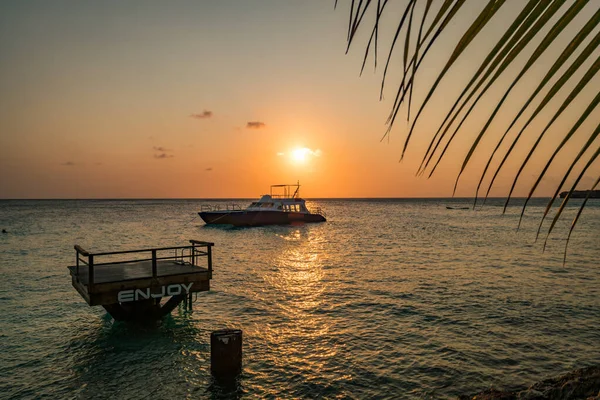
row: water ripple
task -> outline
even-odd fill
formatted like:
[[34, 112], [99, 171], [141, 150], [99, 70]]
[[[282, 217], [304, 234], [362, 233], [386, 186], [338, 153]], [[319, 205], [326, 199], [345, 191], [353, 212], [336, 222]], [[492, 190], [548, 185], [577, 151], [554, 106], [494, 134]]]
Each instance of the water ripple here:
[[[600, 205], [592, 203], [572, 239], [567, 266], [562, 266], [563, 237], [551, 241], [545, 253], [532, 239], [545, 203], [535, 199], [517, 238], [514, 232], [520, 209], [511, 206], [505, 216], [494, 202], [483, 210], [454, 212], [444, 206], [470, 204], [468, 200], [319, 200], [331, 217], [326, 224], [256, 228], [208, 227], [190, 220], [200, 207], [201, 201], [0, 201], [0, 221], [11, 234], [0, 237], [0, 326], [0, 398], [184, 398], [401, 398], [442, 399], [495, 386], [512, 388], [577, 367], [599, 363], [600, 273], [597, 266], [600, 225]], [[73, 262], [73, 243], [95, 250], [166, 245], [185, 242], [188, 238], [215, 241], [214, 274], [210, 292], [200, 294], [192, 312], [180, 308], [155, 326], [136, 326], [113, 322], [101, 308], [89, 308], [71, 287], [65, 267]], [[239, 378], [231, 382], [214, 381], [209, 372], [209, 332], [228, 326], [244, 330], [244, 370]], [[575, 204], [565, 212], [574, 216]]]

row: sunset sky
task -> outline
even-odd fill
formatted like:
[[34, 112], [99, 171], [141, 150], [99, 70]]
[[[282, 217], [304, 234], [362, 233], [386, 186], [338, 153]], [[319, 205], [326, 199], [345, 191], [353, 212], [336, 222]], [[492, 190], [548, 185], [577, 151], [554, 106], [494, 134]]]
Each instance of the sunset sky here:
[[[483, 124], [503, 90], [495, 90], [465, 127], [465, 133], [432, 178], [415, 177], [422, 154], [448, 106], [502, 32], [504, 24], [522, 8], [522, 0], [509, 0], [498, 16], [454, 68], [451, 78], [445, 81], [420, 122], [405, 159], [399, 162], [407, 127], [404, 113], [387, 139], [381, 141], [400, 74], [392, 74], [383, 102], [378, 99], [387, 46], [383, 45], [376, 72], [370, 59], [364, 74], [359, 74], [368, 34], [366, 28], [345, 55], [349, 2], [340, 1], [335, 11], [333, 0], [163, 1], [0, 1], [0, 198], [253, 198], [267, 192], [270, 184], [301, 182], [304, 197], [451, 197], [455, 178], [472, 135]], [[481, 2], [473, 2], [434, 49], [425, 69], [418, 75], [416, 101], [422, 99], [452, 48], [452, 33], [457, 35], [480, 9]], [[598, 76], [549, 133], [550, 139], [569, 129], [580, 112], [597, 93], [600, 82]], [[472, 197], [485, 156], [478, 156], [459, 186], [457, 196]], [[534, 77], [544, 73], [575, 32], [569, 29], [529, 74]], [[520, 186], [517, 195], [526, 195], [529, 183], [552, 147], [543, 142], [542, 151]], [[522, 104], [538, 80], [526, 79], [511, 98], [509, 111]], [[498, 196], [505, 194], [515, 167], [513, 161], [492, 194]], [[550, 195], [561, 176], [554, 168], [537, 196]], [[599, 5], [593, 0], [575, 21], [581, 27]], [[580, 129], [587, 136], [600, 121], [598, 109]], [[492, 130], [501, 131], [506, 121], [502, 116]], [[401, 63], [400, 54], [392, 61], [397, 70]], [[568, 85], [570, 90], [588, 66]], [[556, 110], [567, 93], [550, 107]], [[394, 27], [381, 36], [390, 40]], [[595, 163], [593, 176], [595, 180], [600, 164]], [[532, 124], [537, 133], [544, 124]], [[507, 76], [514, 77], [518, 71], [515, 67]], [[527, 60], [520, 57], [518, 67]]]

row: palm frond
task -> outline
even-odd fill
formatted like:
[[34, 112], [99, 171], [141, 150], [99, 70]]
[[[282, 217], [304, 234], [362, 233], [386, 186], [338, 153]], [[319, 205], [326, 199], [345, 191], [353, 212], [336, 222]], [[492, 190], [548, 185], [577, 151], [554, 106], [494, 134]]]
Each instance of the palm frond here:
[[380, 0], [378, 0], [378, 5], [376, 18], [374, 27], [370, 36], [369, 41], [366, 47], [362, 65], [360, 73], [362, 76], [366, 63], [373, 40], [374, 38], [374, 60], [375, 68], [377, 67], [378, 51], [378, 42], [379, 22], [379, 18], [385, 7], [388, 3], [388, 0], [385, 0], [382, 6]]
[[[538, 230], [536, 236], [536, 240], [539, 235], [543, 222], [548, 214], [554, 202], [558, 197], [560, 191], [574, 167], [584, 153], [589, 147], [588, 143], [591, 144], [595, 139], [597, 137], [600, 130], [600, 124], [594, 132], [591, 137], [572, 162], [563, 177], [559, 185], [557, 185], [555, 192], [548, 203], [539, 224]], [[571, 133], [578, 128], [585, 119], [598, 104], [600, 100], [600, 95], [597, 95], [593, 102], [588, 107], [582, 116], [571, 130]], [[561, 150], [558, 147], [554, 152], [553, 157]], [[561, 148], [563, 144], [561, 143]]]
[[[488, 197], [493, 184], [498, 174], [523, 133], [528, 127], [533, 120], [544, 108], [573, 75], [590, 55], [595, 48], [600, 42], [600, 32], [596, 36], [565, 72], [557, 81], [542, 100], [536, 109], [516, 136], [510, 147], [506, 152], [501, 162], [497, 168], [489, 184], [485, 197]], [[575, 132], [572, 129], [565, 137], [566, 140], [570, 139]], [[587, 116], [583, 120], [581, 119], [576, 125], [578, 128]], [[538, 184], [534, 184], [532, 191], [536, 188]], [[564, 141], [559, 147], [559, 149], [564, 145]]]
[[[598, 10], [590, 20], [566, 47], [523, 106], [519, 111], [501, 137], [489, 158], [479, 180], [475, 193], [475, 204], [481, 186], [492, 160], [509, 132], [532, 102], [550, 80], [564, 64], [600, 20], [600, 10]], [[551, 97], [552, 97], [587, 59], [592, 52], [600, 43], [600, 32], [598, 32], [595, 37], [582, 52], [552, 88], [549, 93], [554, 93], [550, 96], [546, 95], [541, 104], [546, 105]], [[497, 172], [492, 179], [485, 197], [486, 199], [497, 175]], [[533, 187], [525, 203], [525, 207], [529, 199], [537, 186], [537, 182]], [[537, 116], [543, 107], [538, 107], [531, 117]], [[530, 118], [525, 125], [526, 127], [534, 118]]]
[[582, 212], [586, 205], [592, 193], [592, 190], [595, 190], [600, 182], [600, 176], [599, 176], [589, 192], [588, 192], [577, 213], [573, 221], [569, 230], [569, 233], [566, 240], [564, 252], [563, 257], [563, 265], [565, 265], [567, 252], [569, 241], [575, 226], [577, 223]]
[[[414, 4], [416, 0], [410, 0], [409, 4], [405, 10], [401, 18], [397, 28], [392, 42], [390, 48], [383, 74], [380, 95], [380, 100], [382, 96], [385, 84], [385, 79], [387, 75], [387, 72], [392, 56], [397, 40], [403, 27], [407, 16], [412, 4]], [[402, 89], [402, 84], [399, 88]]]
[[[477, 184], [474, 199], [475, 205], [484, 181], [490, 175], [484, 199], [484, 203], [496, 181], [498, 175], [515, 149], [525, 146], [524, 136], [535, 135], [531, 122], [545, 122], [542, 130], [525, 151], [525, 157], [514, 176], [504, 207], [505, 212], [517, 183], [548, 131], [569, 106], [588, 88], [592, 86], [600, 66], [598, 58], [585, 72], [580, 71], [600, 47], [600, 8], [596, 7], [590, 18], [585, 20], [580, 16], [589, 4], [589, 0], [528, 0], [522, 2], [520, 11], [514, 14], [514, 18], [505, 22], [506, 27], [448, 109], [443, 114], [443, 121], [433, 131], [417, 171], [418, 175], [432, 176], [442, 161], [447, 158], [448, 150], [474, 114], [476, 106], [479, 116], [487, 106], [491, 110], [485, 121], [468, 147], [456, 178], [454, 194], [461, 177], [492, 130], [491, 126], [503, 122], [497, 121], [501, 111], [511, 113], [506, 106], [515, 95], [515, 88], [524, 80], [535, 80], [534, 91], [522, 97], [526, 100], [507, 120], [511, 122], [502, 132], [486, 160]], [[381, 82], [380, 95], [382, 100], [388, 76], [395, 70], [402, 76], [397, 87], [383, 137], [389, 136], [406, 98], [408, 125], [401, 152], [401, 161], [414, 135], [419, 134], [418, 123], [444, 81], [451, 78], [455, 64], [464, 57], [474, 40], [486, 34], [486, 28], [506, 4], [506, 0], [489, 0], [482, 4], [479, 12], [473, 13], [471, 7], [480, 3], [463, 0], [405, 0], [403, 11], [398, 14], [395, 27], [391, 36]], [[351, 0], [348, 28], [348, 46], [357, 39], [360, 26], [365, 24], [367, 10], [375, 8], [375, 20], [364, 56], [362, 71], [374, 40], [375, 54], [375, 68], [377, 68], [377, 50], [381, 41], [382, 25], [389, 13], [388, 0]], [[448, 39], [450, 34], [447, 28], [459, 21], [464, 28], [455, 38], [455, 45], [416, 108], [415, 116], [411, 119], [411, 107], [417, 74], [430, 58], [433, 49], [441, 37]], [[563, 137], [532, 185], [521, 212], [522, 219], [528, 203], [551, 165], [557, 163], [557, 155], [591, 117], [600, 99], [596, 96]], [[565, 173], [544, 213], [538, 232], [560, 190], [570, 175], [575, 165], [596, 142], [599, 132], [597, 127], [583, 145], [578, 155], [565, 166]], [[545, 68], [540, 60], [555, 43], [567, 43], [544, 73], [531, 77], [532, 68]], [[492, 89], [506, 85], [500, 100], [490, 108], [481, 101]], [[506, 150], [502, 150], [508, 136], [530, 108], [537, 104]], [[397, 45], [404, 40], [400, 66], [392, 68], [392, 61]], [[516, 60], [524, 57], [528, 58], [513, 79], [507, 80], [507, 72], [515, 68]], [[567, 90], [566, 97], [557, 110], [550, 112], [545, 110]], [[597, 157], [597, 151], [572, 186], [570, 194]], [[564, 200], [548, 230], [549, 235], [566, 204]], [[581, 209], [572, 223], [569, 237], [581, 213]], [[582, 76], [575, 84], [570, 81], [581, 72]], [[499, 164], [492, 171], [491, 166], [496, 158]], [[576, 34], [565, 40], [565, 35]]]
[[[577, 85], [568, 96], [538, 137], [520, 167], [514, 179], [504, 205], [504, 212], [508, 205], [516, 184], [523, 170], [527, 164], [538, 145], [548, 130], [562, 113], [577, 96], [581, 91], [591, 80], [593, 76], [597, 73], [600, 68], [600, 56], [586, 73]], [[586, 114], [585, 118], [587, 118]]]
[[[414, 57], [416, 59], [418, 59], [420, 45], [421, 45], [422, 36], [424, 24], [430, 9], [433, 0], [427, 0], [424, 12], [422, 18], [418, 33], [417, 42], [417, 46], [415, 50]], [[414, 84], [413, 86], [412, 82], [409, 91], [409, 96], [407, 112], [407, 120], [410, 120], [410, 111], [412, 100], [412, 96]], [[412, 70], [412, 74], [414, 77], [416, 70], [416, 63], [412, 63], [413, 67]], [[405, 69], [404, 75], [405, 77], [407, 72]]]
[[[430, 90], [424, 101], [421, 105], [414, 120], [406, 138], [402, 150], [401, 158], [402, 160], [419, 117], [440, 83], [450, 68], [458, 59], [465, 50], [480, 31], [485, 26], [504, 3], [507, 0], [489, 0], [487, 5], [472, 24], [467, 30], [455, 48], [455, 49]], [[393, 124], [393, 119], [391, 123]]]
[[[416, 62], [418, 70], [421, 61], [425, 58], [426, 54], [452, 19], [458, 12], [464, 3], [464, 0], [457, 0], [453, 7], [449, 11], [442, 21], [440, 25], [433, 36], [430, 40], [424, 52], [418, 62], [413, 58], [412, 62]], [[389, 126], [386, 134], [389, 134], [404, 98], [405, 92], [403, 94], [404, 84], [404, 79], [398, 90], [392, 111], [389, 116], [387, 122]], [[385, 71], [384, 73], [384, 80], [385, 78]], [[407, 85], [411, 84], [410, 81]]]
[[[477, 147], [480, 141], [510, 93], [524, 75], [539, 58], [542, 54], [563, 30], [567, 25], [581, 10], [585, 4], [585, 1], [579, 1], [574, 3], [570, 9], [566, 12], [552, 28], [535, 50], [525, 65], [511, 84], [499, 102], [496, 106], [488, 120], [480, 132], [466, 155], [455, 183], [455, 190], [461, 175], [464, 171]], [[539, 139], [534, 146], [530, 153], [531, 154], [539, 142]], [[510, 198], [512, 190], [507, 197]], [[554, 118], [552, 122], [556, 119]], [[516, 180], [519, 174], [517, 175]]]
[[[420, 165], [418, 171], [424, 171], [424, 164], [427, 159], [431, 159], [428, 156], [442, 129], [454, 113], [454, 117], [450, 120], [444, 133], [453, 123], [464, 107], [485, 81], [499, 63], [506, 55], [516, 42], [516, 38], [522, 37], [528, 26], [534, 22], [538, 13], [533, 11], [535, 7], [542, 9], [543, 5], [539, 4], [538, 0], [530, 0], [493, 48], [487, 56], [457, 99], [439, 127], [432, 139]], [[456, 110], [458, 105], [476, 81], [479, 81], [457, 112]], [[437, 148], [437, 144], [433, 151]]]
[[[478, 103], [501, 75], [510, 67], [516, 58], [534, 38], [539, 30], [554, 16], [562, 4], [563, 0], [561, 0], [547, 8], [535, 23], [516, 44], [511, 50], [502, 62], [493, 76], [477, 97], [456, 128], [446, 143], [429, 175], [430, 176], [434, 173], [437, 166], [445, 154], [450, 145], [473, 110]], [[547, 46], [547, 41], [544, 40], [530, 59], [519, 75], [505, 94], [499, 105], [500, 107], [514, 86], [527, 70], [543, 51], [539, 51], [539, 47]], [[460, 176], [464, 170], [469, 159], [471, 152], [463, 162], [454, 189], [455, 193]], [[477, 145], [482, 135], [481, 133], [474, 143], [473, 151]], [[489, 126], [490, 120], [484, 128], [484, 131]], [[581, 3], [588, 0], [581, 0], [577, 3]], [[438, 139], [441, 141], [443, 136]]]
[[[556, 156], [579, 128], [585, 120], [597, 106], [600, 99], [597, 95], [593, 102], [587, 108], [579, 119], [570, 130], [557, 147], [538, 176], [535, 182], [531, 188], [522, 208], [519, 223], [520, 226], [527, 204], [550, 166], [553, 162]], [[596, 139], [600, 133], [600, 125], [598, 125], [578, 154], [574, 159], [571, 165], [563, 177], [563, 180], [556, 190], [546, 209], [541, 221], [540, 222], [540, 228], [543, 221], [547, 215], [553, 202], [556, 198], [560, 189], [569, 175], [572, 169], [579, 160], [580, 158]], [[539, 235], [539, 227], [538, 231], [537, 235]]]
[[[535, 32], [543, 27], [554, 15], [558, 11], [559, 5], [555, 4], [551, 5], [549, 0], [545, 1], [540, 1], [518, 28], [503, 48], [493, 59], [486, 68], [485, 73], [479, 78], [479, 82], [470, 92], [466, 99], [463, 100], [461, 105], [455, 113], [453, 117], [439, 137], [433, 149], [430, 153], [422, 170], [426, 169], [429, 164], [432, 160], [437, 149], [448, 131], [453, 125], [454, 120], [458, 117], [463, 109], [478, 92], [479, 88], [487, 81], [486, 85], [479, 93], [463, 117], [446, 144], [433, 168], [429, 174], [430, 177], [435, 170], [435, 168], [445, 153], [450, 144], [475, 107], [491, 87], [495, 84], [497, 80], [535, 37]], [[502, 39], [498, 42], [502, 44]]]
[[544, 250], [547, 244], [547, 241], [556, 223], [557, 222], [569, 201], [578, 184], [583, 177], [585, 173], [597, 158], [600, 154], [600, 145], [595, 152], [590, 158], [585, 166], [576, 179], [560, 206], [559, 209], [555, 215], [549, 228], [544, 243]]

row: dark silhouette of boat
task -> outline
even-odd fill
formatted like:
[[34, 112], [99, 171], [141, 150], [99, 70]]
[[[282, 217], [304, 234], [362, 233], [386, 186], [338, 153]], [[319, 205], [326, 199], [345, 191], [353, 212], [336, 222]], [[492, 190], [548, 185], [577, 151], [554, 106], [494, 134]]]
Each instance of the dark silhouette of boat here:
[[[600, 198], [600, 190], [576, 190], [571, 193], [571, 198], [585, 198], [589, 195], [587, 194], [590, 193], [589, 198], [593, 198], [595, 199]], [[560, 198], [564, 198], [568, 195], [568, 191], [564, 191], [559, 194]]]
[[456, 207], [446, 206], [447, 209], [454, 210], [467, 210], [471, 207]]
[[322, 222], [326, 222], [325, 213], [319, 208], [310, 211], [306, 206], [305, 200], [299, 197], [300, 184], [294, 185], [271, 185], [270, 194], [263, 195], [258, 201], [253, 202], [244, 210], [235, 204], [229, 205], [223, 210], [219, 206], [203, 205], [198, 215], [208, 224], [228, 224], [236, 226], [256, 226]]

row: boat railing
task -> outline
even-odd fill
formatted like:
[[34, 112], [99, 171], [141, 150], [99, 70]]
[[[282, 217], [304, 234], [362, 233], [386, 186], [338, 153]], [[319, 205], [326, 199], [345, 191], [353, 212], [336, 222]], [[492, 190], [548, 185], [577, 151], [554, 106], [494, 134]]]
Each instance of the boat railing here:
[[295, 184], [291, 184], [271, 185], [270, 191], [270, 195], [272, 198], [283, 199], [295, 199], [300, 197], [299, 191], [300, 185], [299, 183]]
[[[198, 257], [207, 256], [208, 271], [212, 274], [212, 247], [215, 243], [193, 240], [189, 240], [190, 245], [184, 246], [153, 248], [138, 250], [130, 250], [109, 252], [93, 253], [87, 251], [78, 245], [73, 246], [76, 252], [76, 269], [75, 269], [77, 281], [80, 277], [80, 268], [87, 268], [88, 286], [91, 292], [93, 288], [95, 275], [94, 270], [99, 267], [120, 264], [129, 264], [147, 261], [151, 261], [152, 268], [151, 277], [157, 279], [157, 265], [158, 261], [167, 260], [172, 260], [177, 263], [193, 265], [198, 266]], [[135, 254], [134, 258], [127, 257], [123, 259], [124, 254], [131, 255]]]
[[232, 204], [215, 204], [213, 205], [209, 204], [205, 204], [201, 205], [201, 212], [219, 211], [223, 210], [230, 211], [241, 211], [242, 209], [240, 205], [235, 203], [230, 203]]
[[316, 208], [311, 208], [309, 211], [313, 214], [317, 214], [322, 216], [325, 217], [326, 217], [326, 214], [324, 210], [320, 207], [314, 207]]

